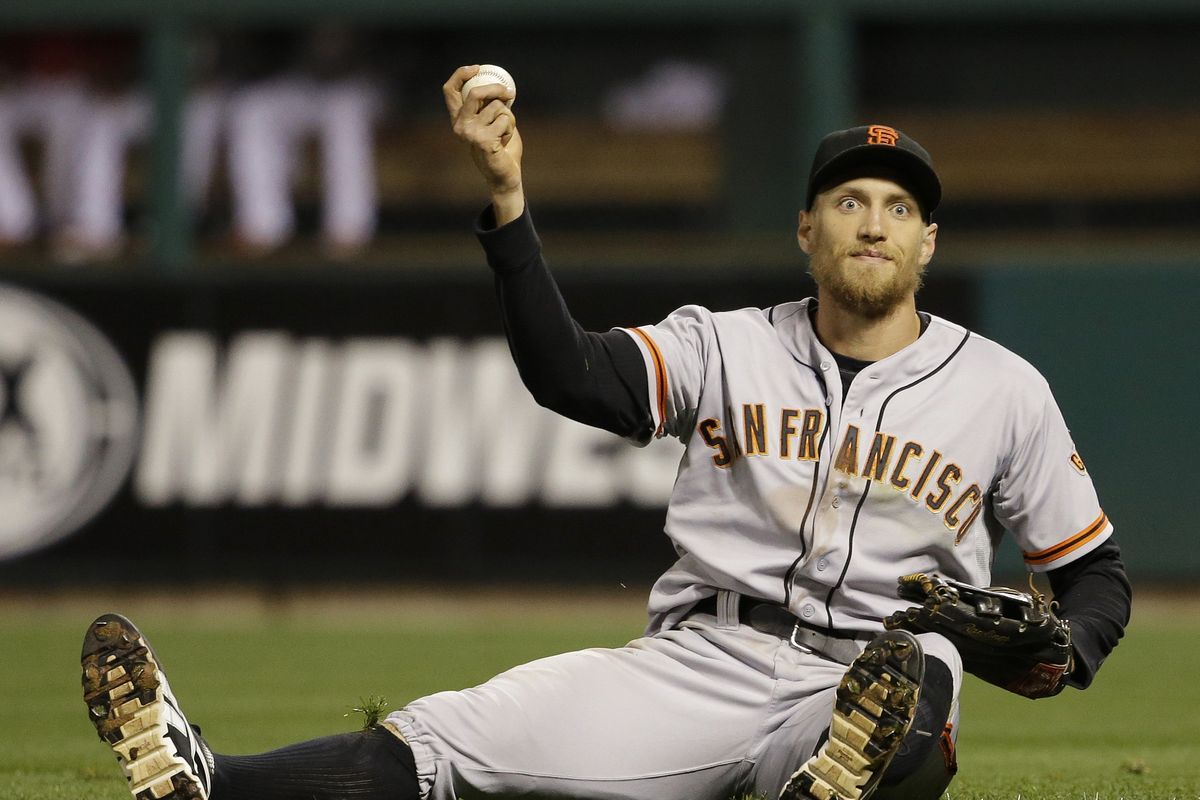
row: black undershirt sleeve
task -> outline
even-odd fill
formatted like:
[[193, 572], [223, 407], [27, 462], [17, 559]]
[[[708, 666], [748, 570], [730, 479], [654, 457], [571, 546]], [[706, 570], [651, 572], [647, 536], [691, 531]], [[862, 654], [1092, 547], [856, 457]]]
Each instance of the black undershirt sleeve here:
[[542, 255], [541, 245], [527, 207], [520, 218], [497, 228], [491, 206], [479, 217], [476, 232], [495, 275], [495, 283], [508, 343], [523, 382], [539, 404], [572, 419], [644, 443], [650, 440], [653, 430], [645, 362], [640, 350], [627, 333], [617, 330], [600, 333], [585, 331], [572, 317]]
[[1117, 543], [1111, 537], [1094, 550], [1070, 564], [1047, 572], [1058, 605], [1058, 615], [1070, 623], [1076, 665], [1065, 682], [1082, 690], [1089, 685], [1106, 657], [1117, 645], [1130, 619], [1132, 593]]

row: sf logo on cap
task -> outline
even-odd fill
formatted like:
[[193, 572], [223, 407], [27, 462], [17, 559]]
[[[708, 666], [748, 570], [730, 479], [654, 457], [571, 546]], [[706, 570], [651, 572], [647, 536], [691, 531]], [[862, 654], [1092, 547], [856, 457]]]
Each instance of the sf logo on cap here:
[[887, 126], [877, 125], [873, 125], [868, 128], [868, 138], [867, 143], [873, 145], [883, 145], [896, 146], [899, 136], [898, 132], [893, 128]]

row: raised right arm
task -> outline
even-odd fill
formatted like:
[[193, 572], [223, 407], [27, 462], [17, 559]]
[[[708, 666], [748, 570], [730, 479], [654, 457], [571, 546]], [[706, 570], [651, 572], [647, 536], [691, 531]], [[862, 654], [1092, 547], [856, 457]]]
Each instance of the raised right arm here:
[[495, 275], [496, 287], [508, 342], [522, 380], [539, 404], [575, 420], [640, 441], [648, 440], [653, 430], [645, 362], [633, 341], [624, 331], [588, 332], [573, 318], [548, 268], [526, 204], [521, 174], [522, 143], [512, 110], [504, 103], [512, 94], [499, 84], [474, 87], [464, 103], [460, 87], [479, 70], [477, 65], [458, 68], [442, 88], [455, 134], [469, 146], [473, 159], [492, 195], [492, 204], [481, 216], [476, 230]]

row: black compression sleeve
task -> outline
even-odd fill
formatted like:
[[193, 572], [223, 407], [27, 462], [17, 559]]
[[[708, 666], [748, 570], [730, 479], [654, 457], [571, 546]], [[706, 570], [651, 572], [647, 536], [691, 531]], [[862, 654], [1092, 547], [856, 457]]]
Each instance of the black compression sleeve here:
[[1132, 590], [1116, 542], [1110, 537], [1096, 549], [1072, 563], [1047, 572], [1059, 609], [1058, 614], [1069, 621], [1075, 653], [1075, 666], [1066, 683], [1082, 689], [1089, 685], [1108, 654], [1116, 647], [1130, 618]]
[[476, 232], [493, 270], [508, 343], [521, 378], [539, 404], [575, 420], [641, 441], [649, 441], [652, 429], [645, 362], [638, 347], [626, 333], [616, 330], [603, 333], [586, 332], [572, 317], [542, 255], [541, 245], [527, 207], [520, 218], [497, 229], [490, 207], [480, 217]]

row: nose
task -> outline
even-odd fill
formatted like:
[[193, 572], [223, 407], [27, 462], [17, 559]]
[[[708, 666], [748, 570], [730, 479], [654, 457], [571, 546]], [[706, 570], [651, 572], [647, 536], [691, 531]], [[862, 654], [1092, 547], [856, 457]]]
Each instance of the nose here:
[[878, 242], [886, 239], [886, 234], [884, 222], [884, 210], [877, 207], [871, 207], [863, 218], [859, 233], [859, 239], [868, 242]]

